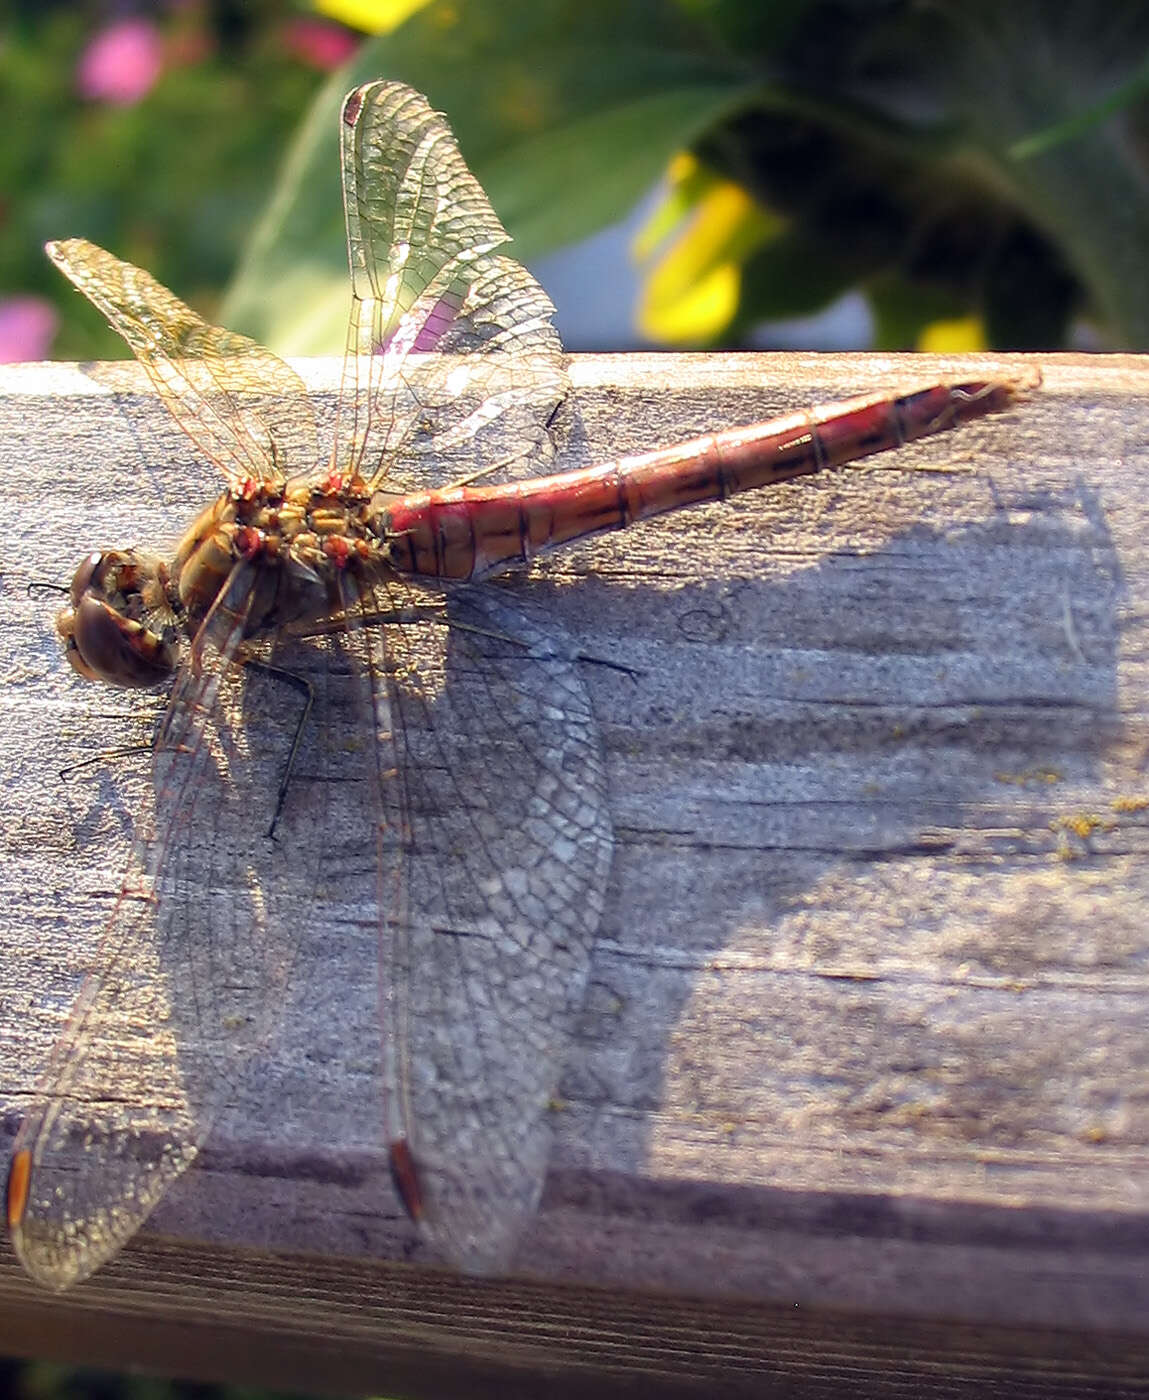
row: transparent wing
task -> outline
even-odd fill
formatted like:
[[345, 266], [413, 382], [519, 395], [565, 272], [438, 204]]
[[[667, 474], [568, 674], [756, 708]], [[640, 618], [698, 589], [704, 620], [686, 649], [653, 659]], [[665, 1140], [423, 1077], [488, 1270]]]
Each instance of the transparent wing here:
[[79, 238], [47, 244], [48, 256], [127, 341], [177, 423], [236, 488], [246, 479], [269, 484], [313, 469], [318, 455], [313, 408], [300, 378], [282, 360], [250, 339], [208, 324], [146, 272]]
[[372, 605], [397, 621], [361, 627], [349, 634], [380, 743], [376, 781], [386, 832], [380, 888], [381, 974], [388, 1139], [407, 1144], [414, 1159], [421, 1222], [437, 1254], [469, 1271], [504, 1268], [542, 1189], [550, 1144], [550, 1108], [569, 1046], [571, 1019], [581, 1002], [610, 867], [612, 837], [597, 730], [572, 643], [513, 593], [496, 587], [459, 589], [445, 604], [398, 585], [380, 592]]
[[67, 1288], [99, 1267], [129, 1240], [173, 1182], [193, 1161], [221, 1107], [230, 1100], [246, 1063], [278, 1018], [316, 877], [302, 843], [289, 831], [275, 844], [264, 838], [291, 731], [291, 717], [275, 710], [281, 702], [299, 714], [298, 696], [278, 697], [265, 679], [258, 704], [251, 704], [246, 668], [233, 664], [251, 594], [251, 569], [240, 563], [197, 637], [173, 689], [154, 755], [155, 812], [141, 815], [128, 874], [80, 998], [53, 1053], [15, 1147], [8, 1200], [14, 1246], [29, 1274], [51, 1289]]
[[496, 250], [509, 241], [482, 188], [467, 169], [447, 123], [420, 94], [396, 82], [374, 82], [355, 90], [345, 101], [341, 126], [344, 192], [353, 298], [337, 433], [336, 465], [390, 489], [439, 484], [479, 475], [490, 479], [543, 469], [553, 452], [552, 429], [557, 409], [570, 389], [550, 299], [523, 266]]

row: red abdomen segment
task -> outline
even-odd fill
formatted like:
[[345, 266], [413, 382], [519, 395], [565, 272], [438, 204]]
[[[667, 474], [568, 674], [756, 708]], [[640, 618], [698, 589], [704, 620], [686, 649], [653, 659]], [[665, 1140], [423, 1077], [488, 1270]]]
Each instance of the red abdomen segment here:
[[531, 559], [540, 552], [600, 532], [620, 529], [638, 520], [848, 463], [1008, 407], [1023, 389], [1035, 387], [1036, 379], [935, 385], [899, 398], [878, 394], [830, 404], [570, 473], [486, 487], [461, 486], [410, 494], [390, 507], [381, 523], [392, 543], [391, 562], [400, 572], [443, 579], [472, 580]]

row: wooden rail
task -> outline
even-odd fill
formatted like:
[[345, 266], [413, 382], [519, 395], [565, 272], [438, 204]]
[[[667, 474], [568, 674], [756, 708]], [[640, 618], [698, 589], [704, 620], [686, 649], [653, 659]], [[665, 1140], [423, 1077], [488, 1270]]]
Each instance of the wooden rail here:
[[[189, 1375], [412, 1395], [538, 1393], [696, 1393], [889, 1394], [894, 1381], [915, 1394], [1127, 1394], [1149, 1371], [1149, 365], [1136, 357], [1043, 356], [1044, 388], [1009, 413], [836, 473], [666, 518], [556, 556], [522, 584], [572, 631], [584, 653], [636, 668], [584, 667], [607, 758], [615, 859], [589, 988], [554, 1113], [556, 1139], [541, 1209], [517, 1256], [515, 1282], [468, 1280], [395, 1259], [410, 1247], [382, 1158], [365, 1147], [330, 1011], [364, 971], [334, 942], [321, 999], [298, 987], [284, 1032], [192, 1171], [121, 1259], [63, 1299], [39, 1294], [0, 1245], [0, 1351], [144, 1364]], [[216, 488], [133, 367], [33, 366], [0, 371], [0, 465], [8, 507], [0, 550], [0, 765], [6, 857], [0, 868], [0, 1101], [12, 1134], [120, 879], [139, 769], [129, 761], [59, 780], [60, 767], [149, 732], [140, 697], [108, 696], [73, 681], [51, 633], [55, 600], [28, 584], [62, 583], [93, 546], [170, 541]], [[847, 394], [1016, 369], [1008, 358], [760, 355], [587, 357], [574, 361], [579, 411], [566, 464], [577, 465]], [[307, 378], [330, 406], [338, 371], [323, 362]]]

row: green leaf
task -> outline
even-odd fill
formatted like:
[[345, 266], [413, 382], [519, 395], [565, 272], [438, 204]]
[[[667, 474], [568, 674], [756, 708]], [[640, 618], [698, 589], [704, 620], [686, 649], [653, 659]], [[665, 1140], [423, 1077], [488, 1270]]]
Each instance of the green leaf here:
[[338, 180], [337, 115], [342, 95], [357, 83], [381, 74], [408, 81], [448, 115], [465, 156], [515, 240], [513, 254], [526, 259], [584, 236], [623, 216], [657, 179], [672, 154], [748, 99], [754, 88], [742, 63], [709, 51], [700, 32], [667, 0], [609, 0], [471, 0], [465, 7], [439, 1], [416, 14], [396, 32], [365, 43], [351, 64], [332, 77], [306, 117], [281, 173], [277, 187], [226, 297], [221, 319], [284, 353], [333, 353], [343, 346], [335, 329], [346, 316], [347, 289]]
[[657, 93], [579, 118], [538, 138], [509, 148], [503, 156], [484, 163], [479, 176], [514, 240], [514, 254], [523, 261], [586, 236], [624, 217], [665, 171], [672, 154], [691, 142], [713, 117], [730, 105], [729, 90], [722, 87], [697, 87]]

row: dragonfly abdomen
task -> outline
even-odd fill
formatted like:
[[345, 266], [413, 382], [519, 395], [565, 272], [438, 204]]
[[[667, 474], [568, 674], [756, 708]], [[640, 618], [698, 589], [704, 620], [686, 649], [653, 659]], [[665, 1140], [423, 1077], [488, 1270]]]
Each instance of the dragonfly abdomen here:
[[899, 398], [877, 393], [701, 437], [689, 442], [558, 475], [486, 487], [460, 486], [412, 494], [390, 505], [378, 525], [389, 541], [391, 564], [401, 573], [452, 580], [474, 580], [528, 561], [541, 552], [667, 512], [839, 466], [1008, 407], [1026, 383], [1004, 380], [934, 385]]

